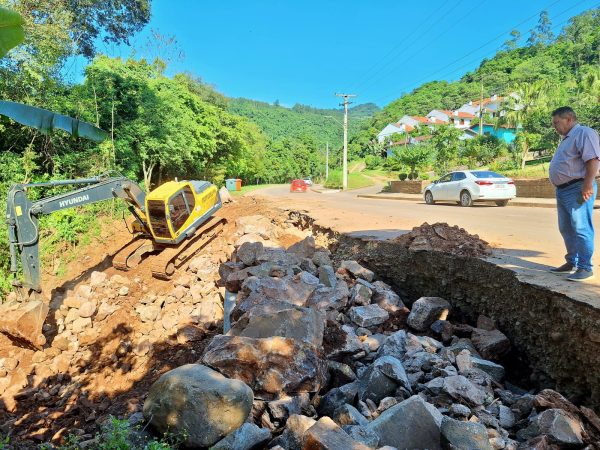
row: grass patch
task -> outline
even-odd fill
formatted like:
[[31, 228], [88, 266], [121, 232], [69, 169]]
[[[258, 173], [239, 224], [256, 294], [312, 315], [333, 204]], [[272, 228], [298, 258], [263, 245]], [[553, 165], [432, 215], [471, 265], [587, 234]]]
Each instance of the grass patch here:
[[[366, 176], [361, 172], [355, 173], [348, 173], [348, 189], [357, 189], [375, 185], [374, 181], [370, 178]], [[342, 189], [342, 171], [330, 171], [328, 179], [324, 186], [331, 189]]]
[[281, 186], [281, 184], [260, 184], [258, 185], [252, 185], [242, 186], [241, 191], [230, 191], [230, 194], [235, 197], [243, 196], [245, 194], [252, 191], [260, 189], [272, 187], [277, 186]]
[[526, 165], [524, 169], [503, 170], [501, 173], [506, 176], [516, 178], [544, 178], [548, 177], [549, 162], [545, 162], [536, 164]]

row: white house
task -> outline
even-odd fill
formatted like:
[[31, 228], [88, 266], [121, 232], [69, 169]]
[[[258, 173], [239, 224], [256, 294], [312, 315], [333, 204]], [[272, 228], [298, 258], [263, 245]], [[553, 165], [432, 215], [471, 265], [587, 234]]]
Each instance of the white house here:
[[444, 123], [448, 124], [450, 122], [450, 118], [452, 115], [452, 111], [444, 110], [439, 110], [435, 109], [430, 112], [426, 116], [428, 120], [432, 123]]
[[377, 139], [379, 143], [380, 143], [384, 142], [386, 138], [393, 135], [394, 134], [399, 133], [403, 133], [404, 131], [404, 125], [396, 123], [392, 124], [388, 124], [377, 136]]

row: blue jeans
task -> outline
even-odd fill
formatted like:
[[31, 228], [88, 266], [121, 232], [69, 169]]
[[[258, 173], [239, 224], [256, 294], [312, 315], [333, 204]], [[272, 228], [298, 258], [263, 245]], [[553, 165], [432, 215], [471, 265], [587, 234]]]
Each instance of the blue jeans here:
[[593, 184], [594, 193], [592, 197], [585, 202], [582, 201], [581, 192], [583, 181], [580, 181], [564, 188], [556, 190], [559, 230], [564, 240], [567, 252], [565, 256], [566, 261], [576, 267], [590, 271], [592, 270], [592, 264], [591, 260], [594, 249], [594, 229], [592, 219], [593, 207], [597, 192], [597, 186], [595, 180]]

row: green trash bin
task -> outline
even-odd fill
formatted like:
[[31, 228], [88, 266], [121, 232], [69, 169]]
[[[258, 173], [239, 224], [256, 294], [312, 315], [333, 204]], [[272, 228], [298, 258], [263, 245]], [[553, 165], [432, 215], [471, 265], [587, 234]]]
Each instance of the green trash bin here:
[[236, 179], [226, 179], [225, 181], [227, 190], [230, 191], [236, 191]]

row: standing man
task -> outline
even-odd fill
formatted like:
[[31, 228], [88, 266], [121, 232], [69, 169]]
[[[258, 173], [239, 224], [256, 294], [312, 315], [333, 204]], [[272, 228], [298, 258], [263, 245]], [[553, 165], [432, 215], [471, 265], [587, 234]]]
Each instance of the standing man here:
[[552, 111], [552, 122], [553, 126], [562, 139], [550, 163], [549, 176], [556, 189], [559, 230], [564, 240], [567, 252], [565, 256], [566, 263], [550, 270], [555, 273], [572, 273], [566, 278], [571, 281], [585, 281], [593, 278], [592, 259], [594, 248], [594, 230], [592, 220], [593, 208], [597, 193], [596, 177], [600, 166], [600, 146], [598, 133], [591, 128], [578, 124], [576, 115], [573, 109], [565, 106]]

